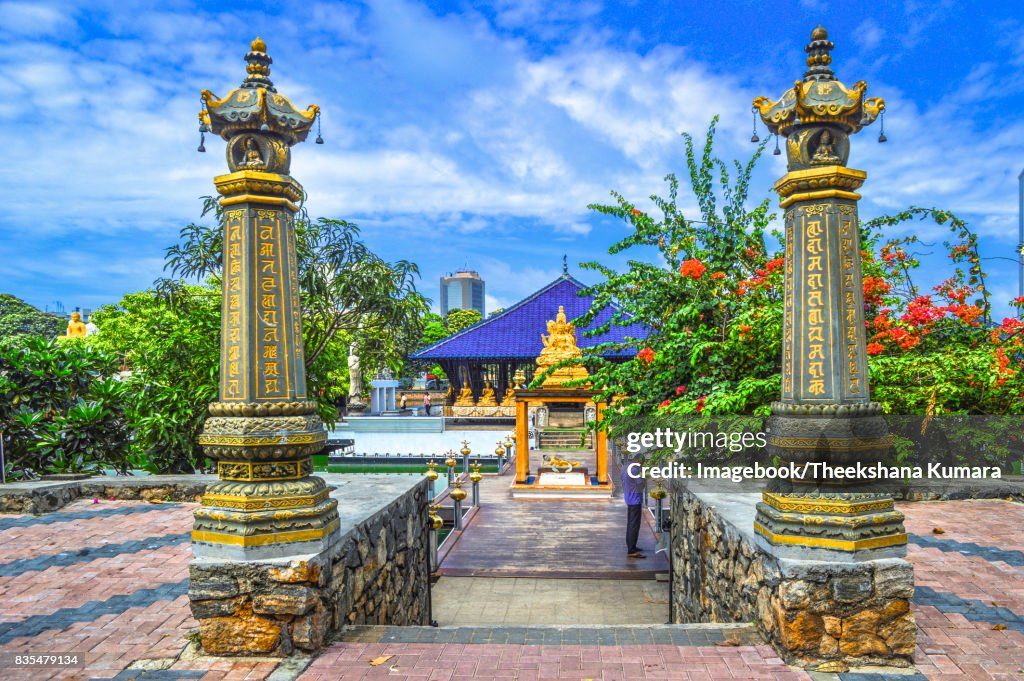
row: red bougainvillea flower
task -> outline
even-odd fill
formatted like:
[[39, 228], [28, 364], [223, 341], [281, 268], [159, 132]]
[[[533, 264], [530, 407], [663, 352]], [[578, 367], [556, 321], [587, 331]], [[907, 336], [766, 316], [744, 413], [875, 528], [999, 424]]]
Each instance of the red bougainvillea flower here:
[[864, 302], [869, 305], [879, 305], [882, 301], [882, 296], [887, 294], [891, 291], [891, 286], [883, 277], [869, 276], [864, 278], [862, 283], [864, 296]]
[[868, 355], [874, 356], [879, 354], [885, 350], [884, 346], [875, 342], [867, 344], [866, 349]]
[[651, 363], [655, 358], [655, 352], [649, 348], [644, 348], [638, 352], [636, 356], [639, 360], [645, 363]]
[[718, 271], [719, 272], [715, 272], [710, 275], [713, 280], [722, 280], [726, 278], [726, 274], [724, 272]]
[[705, 265], [698, 259], [693, 259], [682, 262], [679, 271], [685, 277], [689, 277], [695, 279], [699, 279], [707, 269]]
[[704, 409], [707, 396], [702, 396], [698, 398], [696, 405], [696, 412], [701, 413]]
[[684, 385], [680, 385], [675, 389], [675, 393], [677, 396], [680, 395], [684, 394], [686, 391], [686, 386]]
[[660, 403], [659, 407], [663, 408], [667, 407], [671, 404], [671, 400], [667, 399]]
[[643, 213], [638, 209], [635, 208], [631, 210], [631, 214], [634, 216], [639, 216]]

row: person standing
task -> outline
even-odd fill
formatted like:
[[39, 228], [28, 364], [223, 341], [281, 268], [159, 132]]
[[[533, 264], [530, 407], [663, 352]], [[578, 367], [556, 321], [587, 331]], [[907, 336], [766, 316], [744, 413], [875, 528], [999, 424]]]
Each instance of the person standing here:
[[430, 416], [431, 401], [431, 397], [429, 392], [424, 394], [423, 401], [423, 416]]
[[626, 539], [627, 557], [640, 559], [645, 557], [637, 545], [639, 534], [645, 481], [640, 472], [643, 459], [639, 458], [631, 462], [626, 462], [622, 469], [620, 477], [623, 491], [623, 496], [627, 509]]
[[402, 393], [400, 398], [400, 402], [399, 406], [400, 410], [406, 410], [408, 402], [408, 397], [407, 393]]

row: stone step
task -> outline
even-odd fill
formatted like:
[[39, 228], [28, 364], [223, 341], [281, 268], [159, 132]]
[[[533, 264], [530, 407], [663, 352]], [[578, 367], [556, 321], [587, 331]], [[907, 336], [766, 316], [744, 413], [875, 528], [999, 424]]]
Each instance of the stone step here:
[[689, 623], [691, 624], [637, 625], [474, 625], [440, 627], [364, 625], [343, 627], [339, 635], [340, 640], [350, 642], [385, 643], [440, 643], [542, 645], [647, 645], [662, 644], [682, 646], [741, 645], [763, 645], [765, 641], [751, 623], [720, 624], [716, 623]]
[[[542, 431], [538, 433], [539, 439], [539, 447], [543, 449], [574, 449], [580, 447], [580, 441], [581, 433], [575, 432], [548, 432]], [[593, 434], [588, 432], [585, 437], [583, 446], [587, 448], [593, 448]]]

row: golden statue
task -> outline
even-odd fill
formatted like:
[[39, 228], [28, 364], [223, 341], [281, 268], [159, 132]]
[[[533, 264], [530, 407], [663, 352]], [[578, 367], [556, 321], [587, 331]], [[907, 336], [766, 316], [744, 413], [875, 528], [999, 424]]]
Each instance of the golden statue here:
[[558, 469], [567, 467], [571, 469], [574, 468], [581, 467], [582, 463], [579, 461], [571, 461], [564, 459], [562, 459], [552, 454], [546, 461], [545, 463], [550, 467]]
[[261, 169], [265, 168], [265, 163], [253, 137], [248, 137], [245, 142], [245, 150], [243, 166], [248, 168]]
[[505, 394], [501, 403], [501, 406], [506, 407], [515, 407], [515, 388], [510, 385], [506, 390]]
[[479, 407], [494, 407], [498, 406], [494, 389], [489, 381], [485, 381], [485, 385], [480, 398], [476, 405]]
[[818, 146], [816, 151], [812, 158], [811, 163], [815, 165], [833, 165], [840, 162], [840, 157], [835, 154], [833, 150], [833, 141], [831, 133], [826, 129], [821, 135], [818, 141]]
[[458, 398], [455, 403], [455, 406], [474, 406], [474, 401], [472, 391], [467, 380], [464, 379], [462, 388]]
[[[538, 374], [544, 372], [561, 361], [582, 357], [582, 352], [577, 346], [575, 330], [575, 326], [567, 321], [563, 306], [559, 306], [559, 310], [555, 320], [548, 320], [547, 325], [548, 335], [540, 334], [544, 347], [536, 361], [538, 368]], [[569, 381], [584, 378], [590, 375], [583, 366], [566, 366], [556, 370], [543, 381], [542, 388], [558, 387]]]
[[71, 319], [68, 324], [66, 333], [66, 337], [75, 338], [84, 338], [87, 334], [87, 329], [86, 324], [81, 321], [81, 316], [79, 312], [76, 311], [71, 313]]

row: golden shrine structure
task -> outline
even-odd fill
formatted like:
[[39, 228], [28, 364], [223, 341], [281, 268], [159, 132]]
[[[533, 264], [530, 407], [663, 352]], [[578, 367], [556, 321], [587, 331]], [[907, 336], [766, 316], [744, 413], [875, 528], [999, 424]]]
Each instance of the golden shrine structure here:
[[[578, 346], [575, 326], [567, 320], [564, 307], [560, 306], [556, 318], [547, 322], [547, 335], [540, 335], [544, 347], [536, 361], [535, 381], [541, 381], [539, 389], [514, 390], [516, 446], [515, 477], [511, 485], [513, 498], [526, 499], [581, 499], [610, 500], [614, 487], [608, 477], [607, 437], [605, 432], [597, 428], [607, 405], [594, 401], [594, 394], [586, 380], [590, 374], [579, 362], [583, 354]], [[541, 427], [536, 415], [552, 405], [580, 404], [591, 417], [583, 424], [593, 432], [595, 469], [593, 473], [580, 461], [568, 459], [553, 453], [535, 470], [531, 468], [531, 411], [533, 411], [535, 429]]]

